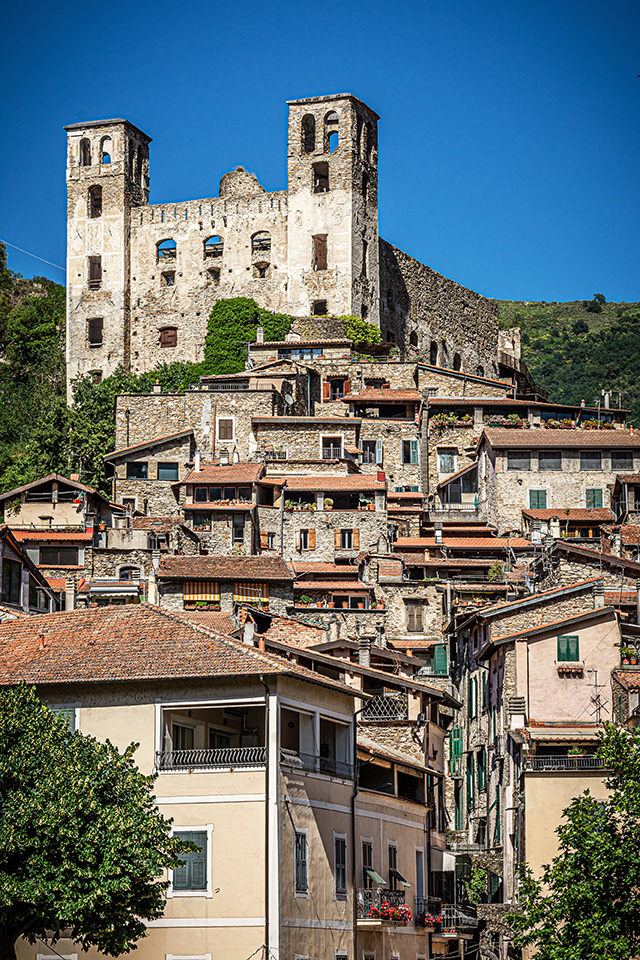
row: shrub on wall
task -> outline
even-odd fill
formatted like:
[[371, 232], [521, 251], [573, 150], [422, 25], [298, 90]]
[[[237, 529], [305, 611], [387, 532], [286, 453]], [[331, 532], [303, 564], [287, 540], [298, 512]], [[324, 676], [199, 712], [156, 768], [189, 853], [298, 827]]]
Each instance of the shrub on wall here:
[[229, 374], [244, 370], [247, 357], [247, 344], [255, 342], [257, 327], [264, 327], [265, 341], [283, 340], [291, 328], [294, 318], [284, 314], [276, 314], [260, 308], [254, 300], [249, 298], [235, 298], [217, 301], [210, 314], [205, 344], [204, 374]]

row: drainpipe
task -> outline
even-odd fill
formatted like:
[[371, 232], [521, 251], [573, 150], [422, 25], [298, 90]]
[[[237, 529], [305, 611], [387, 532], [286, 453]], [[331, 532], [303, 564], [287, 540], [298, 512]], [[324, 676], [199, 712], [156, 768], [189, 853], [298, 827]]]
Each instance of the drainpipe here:
[[265, 945], [272, 960], [277, 960], [280, 956], [280, 834], [279, 813], [280, 791], [280, 758], [278, 712], [278, 701], [277, 694], [272, 692], [263, 675], [258, 676], [266, 691], [266, 781], [265, 822]]
[[356, 857], [357, 853], [356, 836], [356, 818], [355, 805], [359, 787], [357, 752], [357, 716], [363, 712], [364, 706], [353, 713], [353, 726], [352, 753], [354, 768], [354, 783], [351, 796], [350, 809], [351, 831], [352, 897], [353, 954], [354, 960], [358, 958], [357, 921], [357, 911], [358, 907], [357, 896], [357, 878]]
[[285, 480], [281, 489], [280, 519], [280, 553], [284, 558], [283, 526], [284, 528], [284, 502], [285, 498], [284, 494], [287, 487], [287, 481]]

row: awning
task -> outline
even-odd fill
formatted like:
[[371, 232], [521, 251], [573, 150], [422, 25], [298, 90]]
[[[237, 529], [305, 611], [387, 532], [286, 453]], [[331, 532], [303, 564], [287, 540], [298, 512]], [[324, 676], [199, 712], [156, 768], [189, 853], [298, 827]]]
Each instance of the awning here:
[[269, 589], [268, 584], [264, 583], [238, 582], [234, 582], [233, 589], [233, 598], [234, 602], [247, 603], [251, 604], [256, 603], [268, 602], [269, 598]]
[[370, 878], [375, 882], [379, 884], [384, 884], [385, 880], [372, 868], [365, 867], [365, 871]]
[[397, 882], [406, 887], [410, 887], [412, 885], [394, 868], [389, 868], [390, 877], [394, 877]]
[[536, 741], [545, 742], [581, 740], [597, 741], [599, 731], [593, 728], [589, 729], [581, 728], [558, 727], [542, 729], [538, 728], [529, 729], [528, 733], [531, 740]]
[[183, 590], [184, 601], [188, 602], [207, 601], [220, 601], [220, 586], [219, 582], [209, 581], [204, 581], [190, 582], [184, 581]]

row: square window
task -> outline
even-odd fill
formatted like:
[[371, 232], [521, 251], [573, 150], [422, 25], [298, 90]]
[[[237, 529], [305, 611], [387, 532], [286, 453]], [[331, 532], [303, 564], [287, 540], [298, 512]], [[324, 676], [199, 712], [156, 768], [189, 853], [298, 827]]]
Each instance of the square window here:
[[221, 440], [233, 440], [233, 420], [229, 419], [220, 419], [218, 422], [218, 438]]
[[175, 272], [163, 272], [161, 275], [161, 280], [163, 285], [166, 286], [171, 287], [175, 285]]
[[547, 509], [547, 490], [529, 490], [529, 505], [530, 509]]
[[207, 502], [208, 498], [208, 487], [194, 487], [194, 502], [198, 503]]
[[611, 454], [611, 464], [612, 470], [633, 470], [633, 451], [613, 451]]
[[585, 492], [586, 509], [601, 509], [603, 506], [603, 493], [602, 489], [596, 488], [588, 488]]
[[173, 871], [173, 891], [207, 891], [207, 831], [181, 831], [173, 834], [183, 840], [189, 841], [196, 845], [199, 849], [181, 855], [182, 865]]
[[177, 328], [165, 328], [160, 331], [160, 346], [163, 348], [172, 348], [177, 346]]
[[322, 442], [322, 459], [340, 459], [342, 456], [342, 437], [323, 437]]
[[579, 659], [579, 635], [571, 635], [569, 636], [558, 636], [557, 641], [557, 660], [560, 662], [577, 662]]
[[157, 480], [176, 481], [179, 479], [179, 464], [176, 462], [168, 462], [164, 463], [158, 463], [157, 468]]
[[580, 467], [581, 471], [599, 471], [602, 467], [602, 456], [600, 451], [580, 451]]
[[210, 502], [215, 502], [223, 499], [222, 487], [208, 487], [208, 497]]
[[148, 480], [148, 462], [129, 462], [126, 466], [126, 475], [127, 479], [135, 479]]
[[507, 451], [507, 470], [519, 470], [528, 471], [531, 467], [531, 454], [527, 451]]
[[562, 470], [562, 455], [561, 451], [539, 451], [538, 456], [538, 462], [539, 470]]
[[448, 474], [455, 472], [456, 466], [455, 468], [456, 458], [455, 451], [451, 450], [452, 451], [441, 451], [439, 454], [439, 472]]

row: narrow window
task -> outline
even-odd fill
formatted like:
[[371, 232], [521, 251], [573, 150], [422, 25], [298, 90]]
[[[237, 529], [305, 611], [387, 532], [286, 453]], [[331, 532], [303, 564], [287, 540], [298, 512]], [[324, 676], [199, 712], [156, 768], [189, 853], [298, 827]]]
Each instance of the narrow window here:
[[394, 845], [388, 845], [388, 852], [389, 882], [389, 889], [392, 891], [397, 891], [398, 887], [397, 872], [397, 847]]
[[179, 479], [179, 464], [176, 462], [159, 462], [157, 466], [157, 480], [176, 481]]
[[301, 529], [299, 532], [299, 549], [302, 551], [309, 551], [309, 529]]
[[251, 243], [252, 253], [268, 253], [271, 249], [271, 234], [267, 231], [259, 231], [252, 236]]
[[316, 194], [329, 192], [329, 167], [327, 162], [320, 162], [313, 164], [312, 170], [313, 172], [312, 191], [315, 195]]
[[537, 490], [529, 490], [529, 505], [530, 509], [547, 509], [547, 491], [539, 489]]
[[402, 441], [402, 462], [405, 464], [418, 464], [418, 440], [410, 440], [406, 441]]
[[436, 366], [438, 359], [438, 345], [436, 341], [433, 341], [430, 346], [430, 364]]
[[203, 831], [192, 831], [190, 832], [177, 832], [173, 834], [183, 840], [192, 842], [198, 849], [181, 855], [182, 865], [173, 871], [173, 891], [207, 890], [207, 833]]
[[205, 259], [213, 259], [223, 257], [224, 243], [219, 235], [215, 235], [208, 238], [204, 241], [204, 255]]
[[91, 318], [87, 320], [87, 339], [90, 347], [101, 347], [103, 344], [103, 318]]
[[476, 375], [480, 377], [484, 377], [484, 368], [482, 365], [478, 365], [476, 369]]
[[91, 166], [91, 145], [89, 139], [83, 138], [80, 143], [79, 157], [81, 166]]
[[369, 841], [362, 841], [362, 865], [363, 869], [362, 882], [363, 889], [373, 889], [374, 881], [370, 871], [373, 871], [373, 844]]
[[171, 287], [175, 286], [175, 271], [166, 271], [161, 274], [161, 282], [163, 286]]
[[345, 550], [349, 550], [354, 549], [354, 543], [353, 528], [344, 528], [340, 530], [340, 549]]
[[172, 239], [166, 239], [157, 243], [157, 258], [158, 262], [172, 260], [176, 260], [176, 242]]
[[313, 302], [312, 309], [312, 315], [317, 316], [327, 316], [327, 300], [318, 300]]
[[368, 172], [364, 172], [362, 178], [362, 194], [365, 201], [366, 202], [368, 198], [369, 184], [369, 177], [367, 173]]
[[363, 238], [362, 245], [362, 255], [361, 272], [361, 276], [366, 278], [368, 275], [368, 242]]
[[148, 480], [148, 462], [128, 462], [126, 466], [126, 473], [127, 479], [131, 479]]
[[334, 885], [335, 897], [338, 899], [346, 899], [347, 895], [347, 875], [346, 852], [346, 837], [334, 836]]
[[413, 346], [417, 347], [418, 345], [418, 335], [416, 331], [412, 331], [409, 338], [410, 340], [410, 344]]
[[453, 359], [453, 368], [456, 372], [461, 370], [461, 358], [459, 353], [455, 353]]
[[602, 489], [596, 488], [589, 488], [585, 491], [586, 501], [586, 509], [601, 509], [603, 506], [603, 493]]
[[337, 150], [339, 143], [339, 135], [338, 131], [339, 123], [339, 119], [338, 114], [334, 111], [332, 111], [325, 116], [325, 152], [333, 153]]
[[88, 192], [89, 208], [89, 218], [99, 218], [102, 214], [102, 187], [98, 185], [90, 187]]
[[366, 125], [367, 157], [367, 159], [370, 165], [374, 162], [375, 148], [375, 131], [374, 124], [369, 121]]
[[240, 544], [244, 544], [245, 530], [245, 518], [244, 514], [234, 514], [232, 520], [232, 545]]
[[406, 605], [406, 613], [407, 631], [410, 633], [423, 633], [423, 603], [407, 602]]
[[99, 384], [103, 378], [103, 374], [102, 370], [92, 370], [88, 372], [92, 379], [94, 384]]
[[567, 636], [558, 636], [557, 641], [557, 660], [563, 662], [577, 662], [579, 659], [579, 635], [569, 635]]
[[315, 119], [313, 115], [307, 114], [302, 118], [301, 129], [302, 151], [305, 153], [312, 153], [315, 149]]
[[308, 869], [307, 832], [295, 831], [295, 893], [300, 894], [306, 894], [308, 891]]
[[323, 271], [327, 269], [327, 234], [315, 235], [312, 237], [313, 243], [313, 271]]
[[220, 419], [218, 422], [218, 438], [221, 440], [233, 440], [233, 420], [229, 419]]
[[112, 143], [112, 139], [109, 137], [103, 137], [101, 144], [101, 151], [100, 156], [102, 165], [108, 165], [111, 163], [113, 150]]
[[602, 468], [602, 456], [600, 451], [589, 450], [580, 452], [580, 467], [581, 471], [600, 471]]
[[100, 289], [102, 282], [102, 273], [101, 256], [90, 256], [88, 259], [88, 267], [89, 279], [88, 283], [89, 289], [94, 290]]
[[173, 348], [177, 346], [177, 328], [173, 327], [168, 327], [160, 330], [160, 346], [163, 348]]

